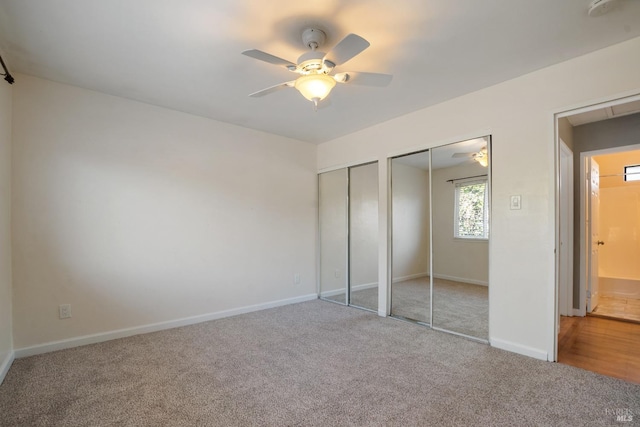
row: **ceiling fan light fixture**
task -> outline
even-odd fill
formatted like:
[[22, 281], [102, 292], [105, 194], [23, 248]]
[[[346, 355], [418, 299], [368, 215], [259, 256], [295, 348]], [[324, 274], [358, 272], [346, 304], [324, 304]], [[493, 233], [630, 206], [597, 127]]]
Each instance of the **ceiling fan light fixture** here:
[[474, 155], [474, 160], [478, 162], [481, 166], [486, 167], [488, 166], [488, 157], [486, 149], [482, 149], [482, 150]]
[[334, 78], [326, 74], [311, 74], [300, 76], [295, 82], [294, 86], [307, 100], [314, 102], [321, 101], [328, 96], [331, 91], [336, 84], [336, 82]]

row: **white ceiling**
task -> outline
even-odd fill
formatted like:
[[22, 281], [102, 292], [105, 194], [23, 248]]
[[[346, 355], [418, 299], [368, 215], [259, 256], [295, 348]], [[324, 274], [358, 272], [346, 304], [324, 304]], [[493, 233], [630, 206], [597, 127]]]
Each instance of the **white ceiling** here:
[[[587, 15], [588, 0], [396, 0], [392, 1], [342, 0], [212, 0], [0, 0], [0, 49], [11, 70], [298, 139], [320, 143], [437, 103], [640, 35], [640, 0], [618, 0], [613, 12], [594, 19]], [[370, 88], [346, 84], [337, 86], [330, 96], [333, 105], [316, 112], [296, 90], [287, 89], [262, 98], [249, 98], [247, 94], [291, 79], [292, 74], [282, 68], [243, 56], [240, 52], [253, 47], [295, 62], [304, 49], [299, 39], [303, 27], [316, 26], [328, 33], [326, 50], [351, 31], [371, 41], [371, 47], [335, 71], [368, 71], [394, 74], [393, 82], [387, 88]]]
[[566, 117], [572, 126], [579, 126], [585, 124], [633, 114], [640, 113], [640, 100], [622, 104], [584, 112], [569, 116]]
[[438, 169], [456, 166], [466, 163], [472, 163], [475, 161], [470, 157], [453, 157], [455, 153], [473, 154], [488, 146], [488, 140], [483, 137], [459, 142], [434, 148], [428, 151], [424, 151], [394, 158], [393, 160], [403, 164], [426, 170], [429, 170], [429, 151], [431, 152], [433, 170]]

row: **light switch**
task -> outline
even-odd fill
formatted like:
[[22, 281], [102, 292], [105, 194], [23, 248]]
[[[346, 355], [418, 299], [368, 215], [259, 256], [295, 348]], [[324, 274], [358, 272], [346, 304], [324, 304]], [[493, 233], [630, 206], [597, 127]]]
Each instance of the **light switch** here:
[[510, 198], [510, 209], [513, 210], [520, 210], [521, 208], [521, 195], [512, 195]]

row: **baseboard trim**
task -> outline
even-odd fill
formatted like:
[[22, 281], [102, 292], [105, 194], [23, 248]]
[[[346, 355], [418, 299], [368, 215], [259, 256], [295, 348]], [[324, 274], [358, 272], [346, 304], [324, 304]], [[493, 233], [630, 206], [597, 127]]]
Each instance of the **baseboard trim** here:
[[320, 293], [320, 297], [323, 298], [334, 296], [342, 294], [345, 294], [346, 290], [343, 288], [341, 289], [329, 291], [325, 291]]
[[180, 327], [243, 314], [317, 299], [318, 295], [314, 293], [302, 296], [232, 309], [168, 321], [88, 335], [16, 349], [14, 351], [15, 358], [21, 358], [70, 348], [107, 341], [115, 339]]
[[373, 282], [371, 283], [363, 284], [354, 286], [352, 287], [352, 291], [358, 291], [367, 289], [376, 288], [378, 287], [378, 283], [377, 282]]
[[491, 346], [504, 350], [515, 353], [523, 355], [537, 359], [546, 361], [548, 360], [548, 356], [546, 351], [515, 343], [503, 340], [492, 338], [491, 337], [489, 341]]
[[419, 278], [428, 277], [430, 273], [426, 272], [424, 273], [420, 273], [404, 276], [397, 277], [392, 279], [392, 283], [397, 283], [401, 282], [415, 279]]
[[433, 274], [434, 278], [439, 279], [454, 281], [458, 282], [471, 284], [484, 286], [488, 286], [488, 282], [484, 281], [475, 280], [475, 279], [464, 278], [446, 275], [438, 274]]
[[0, 365], [0, 384], [2, 384], [14, 360], [15, 356], [14, 351], [10, 351]]
[[[369, 283], [353, 286], [351, 290], [353, 291], [357, 291], [374, 288], [378, 287], [378, 282]], [[325, 298], [342, 294], [345, 294], [346, 291], [345, 288], [335, 290], [322, 292], [319, 297]]]

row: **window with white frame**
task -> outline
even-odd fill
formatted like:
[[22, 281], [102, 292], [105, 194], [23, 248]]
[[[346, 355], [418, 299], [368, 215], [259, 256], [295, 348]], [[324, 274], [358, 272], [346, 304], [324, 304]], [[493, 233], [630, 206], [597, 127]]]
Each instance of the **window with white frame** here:
[[640, 181], [640, 165], [630, 165], [624, 167], [624, 181]]
[[456, 238], [469, 239], [488, 239], [489, 235], [489, 218], [488, 187], [486, 179], [461, 182], [455, 184], [454, 237]]

